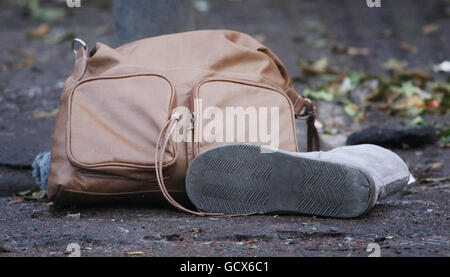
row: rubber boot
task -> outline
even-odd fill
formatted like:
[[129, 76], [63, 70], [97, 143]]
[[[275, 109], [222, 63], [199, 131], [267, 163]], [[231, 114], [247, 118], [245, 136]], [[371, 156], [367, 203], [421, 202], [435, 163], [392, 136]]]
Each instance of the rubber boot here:
[[191, 201], [199, 210], [210, 213], [221, 213], [232, 215], [258, 213], [262, 214], [273, 213], [303, 214], [328, 217], [345, 218], [358, 217], [371, 209], [377, 201], [399, 191], [409, 183], [412, 177], [405, 162], [398, 156], [389, 150], [373, 145], [344, 146], [325, 152], [292, 153], [280, 150], [275, 151], [257, 145], [235, 144], [214, 148], [199, 155], [190, 164], [186, 179], [186, 190]]

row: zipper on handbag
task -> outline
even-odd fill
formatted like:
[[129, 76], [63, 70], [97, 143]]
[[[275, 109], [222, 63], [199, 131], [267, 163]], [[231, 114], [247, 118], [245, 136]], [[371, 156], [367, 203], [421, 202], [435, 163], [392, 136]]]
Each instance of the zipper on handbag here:
[[193, 144], [194, 142], [194, 135], [195, 117], [195, 113], [191, 111], [190, 126], [189, 130], [190, 134], [191, 142], [187, 142], [187, 163], [189, 164], [194, 158]]

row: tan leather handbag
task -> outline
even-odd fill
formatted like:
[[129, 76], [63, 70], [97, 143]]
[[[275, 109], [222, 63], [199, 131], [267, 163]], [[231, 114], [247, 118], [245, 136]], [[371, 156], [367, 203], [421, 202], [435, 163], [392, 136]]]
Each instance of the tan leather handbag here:
[[[176, 207], [192, 213], [177, 202], [188, 204], [184, 181], [189, 163], [196, 155], [216, 146], [228, 143], [248, 142], [267, 145], [267, 141], [257, 138], [249, 139], [249, 134], [255, 127], [251, 120], [236, 120], [246, 126], [243, 131], [233, 127], [227, 121], [222, 129], [209, 132], [225, 136], [226, 131], [234, 132], [235, 141], [210, 138], [203, 134], [202, 128], [218, 118], [211, 117], [211, 111], [226, 113], [231, 108], [241, 109], [251, 114], [249, 108], [261, 111], [276, 107], [278, 115], [278, 148], [290, 151], [298, 151], [295, 127], [295, 117], [308, 118], [308, 150], [319, 150], [318, 135], [314, 127], [315, 110], [311, 101], [296, 93], [284, 65], [270, 50], [248, 35], [233, 31], [205, 30], [161, 36], [133, 42], [114, 49], [98, 42], [89, 53], [86, 45], [75, 51], [76, 59], [74, 71], [64, 84], [51, 152], [51, 164], [49, 180], [49, 198], [56, 204], [82, 204], [117, 201], [154, 202], [164, 197]], [[263, 119], [257, 112], [258, 121]]]

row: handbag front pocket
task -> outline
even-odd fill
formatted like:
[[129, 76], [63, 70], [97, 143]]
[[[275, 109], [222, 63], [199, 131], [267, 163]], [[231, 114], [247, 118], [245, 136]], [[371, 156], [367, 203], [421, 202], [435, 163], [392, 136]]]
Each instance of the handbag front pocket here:
[[214, 147], [226, 144], [241, 143], [259, 144], [294, 152], [298, 152], [295, 127], [295, 117], [291, 101], [282, 90], [259, 82], [234, 78], [211, 78], [201, 82], [194, 88], [192, 96], [194, 111], [193, 116], [194, 122], [194, 137], [193, 150], [195, 156]]
[[[175, 94], [173, 86], [169, 80], [162, 75], [141, 73], [132, 75], [100, 77], [86, 80], [76, 85], [69, 96], [68, 109], [68, 128], [66, 142], [68, 159], [76, 167], [94, 172], [141, 178], [151, 178], [154, 174], [156, 144], [160, 132], [168, 118], [173, 107]], [[165, 152], [163, 163], [163, 167], [168, 167], [176, 162], [176, 151], [175, 146], [171, 141]]]

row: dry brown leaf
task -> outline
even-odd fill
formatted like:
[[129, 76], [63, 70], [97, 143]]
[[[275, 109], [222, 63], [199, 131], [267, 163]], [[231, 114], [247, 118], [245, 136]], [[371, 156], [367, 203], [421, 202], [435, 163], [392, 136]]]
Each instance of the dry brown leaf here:
[[400, 45], [400, 48], [402, 51], [410, 53], [415, 54], [419, 51], [419, 48], [416, 46], [408, 43], [404, 41], [402, 41]]
[[425, 183], [437, 183], [446, 182], [450, 180], [450, 176], [443, 176], [445, 177], [430, 178], [426, 178], [420, 179], [416, 181], [418, 184]]
[[36, 62], [36, 59], [34, 55], [33, 54], [21, 53], [20, 55], [24, 57], [24, 59], [23, 60], [13, 61], [9, 61], [5, 63], [6, 66], [13, 69], [18, 69], [30, 67], [34, 66]]
[[399, 60], [395, 58], [390, 58], [383, 64], [383, 68], [390, 71], [399, 72], [403, 71], [407, 68], [408, 64], [408, 62], [406, 61]]
[[435, 162], [437, 163], [432, 163], [430, 166], [431, 169], [438, 169], [442, 168], [443, 164], [442, 162]]
[[134, 256], [146, 255], [145, 254], [145, 253], [141, 251], [137, 251], [131, 252], [125, 251], [125, 255]]
[[370, 49], [369, 49], [365, 47], [361, 47], [347, 46], [346, 44], [342, 43], [334, 43], [329, 45], [329, 50], [334, 53], [339, 54], [344, 54], [350, 56], [369, 56], [371, 53]]
[[308, 62], [309, 61], [300, 60], [299, 64], [301, 68], [303, 73], [307, 76], [326, 74], [339, 74], [340, 70], [336, 68], [330, 66], [327, 58], [322, 58], [312, 63]]
[[370, 49], [362, 47], [351, 47], [351, 46], [347, 48], [347, 55], [352, 56], [369, 56], [371, 52]]
[[44, 189], [40, 188], [41, 189], [32, 189], [21, 192], [15, 193], [18, 195], [23, 197], [23, 199], [30, 200], [39, 200], [43, 199], [46, 195], [46, 193]]
[[427, 24], [429, 25], [424, 25], [422, 28], [422, 33], [425, 35], [429, 35], [438, 32], [440, 29], [440, 25], [436, 24]]
[[23, 202], [23, 200], [21, 199], [17, 199], [19, 200], [14, 200], [9, 202], [8, 204], [10, 205], [17, 204]]
[[412, 107], [414, 106], [419, 108], [423, 108], [425, 105], [424, 101], [420, 96], [416, 95], [413, 96], [409, 98], [408, 99], [406, 103], [407, 103], [407, 107]]
[[48, 34], [48, 33], [50, 29], [50, 25], [46, 23], [40, 25], [31, 32], [27, 34], [27, 37], [29, 38], [38, 39], [36, 38], [41, 38]]
[[400, 73], [399, 75], [406, 78], [411, 79], [419, 79], [423, 84], [421, 85], [424, 85], [424, 82], [429, 80], [430, 78], [430, 77], [429, 73], [425, 70], [418, 69], [414, 69], [412, 70], [408, 70]]
[[421, 113], [424, 107], [425, 106], [424, 101], [419, 95], [414, 95], [414, 96], [407, 98], [405, 98], [395, 103], [392, 107], [392, 111], [401, 112], [408, 115], [412, 116], [416, 116]]

